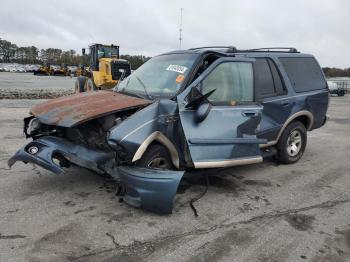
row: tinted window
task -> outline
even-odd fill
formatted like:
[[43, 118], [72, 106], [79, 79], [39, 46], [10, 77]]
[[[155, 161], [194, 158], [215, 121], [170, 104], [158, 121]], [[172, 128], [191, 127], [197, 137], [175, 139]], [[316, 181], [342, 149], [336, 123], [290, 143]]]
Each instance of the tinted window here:
[[226, 62], [218, 65], [202, 82], [202, 92], [206, 93], [216, 88], [216, 90], [209, 98], [210, 101], [216, 103], [214, 102], [228, 103], [232, 105], [236, 102], [244, 102], [253, 101], [253, 71], [251, 63], [239, 62]]
[[294, 88], [296, 92], [302, 92], [315, 90], [322, 89], [326, 88], [326, 83], [321, 70], [315, 59], [311, 57], [304, 58], [280, 58], [280, 62], [281, 61]]
[[286, 93], [286, 90], [283, 84], [282, 80], [274, 62], [270, 59], [268, 59], [268, 61], [272, 74], [274, 82], [275, 88], [275, 92], [276, 90], [277, 95], [281, 95]]
[[269, 65], [266, 59], [256, 59], [256, 62], [254, 63], [255, 75], [254, 74], [256, 93], [257, 99], [276, 95], [273, 79], [270, 69]]
[[282, 81], [279, 73], [274, 63], [271, 59], [261, 58], [257, 58], [254, 64], [255, 73], [254, 77], [255, 81], [256, 99], [257, 100], [268, 97], [285, 94], [286, 92]]

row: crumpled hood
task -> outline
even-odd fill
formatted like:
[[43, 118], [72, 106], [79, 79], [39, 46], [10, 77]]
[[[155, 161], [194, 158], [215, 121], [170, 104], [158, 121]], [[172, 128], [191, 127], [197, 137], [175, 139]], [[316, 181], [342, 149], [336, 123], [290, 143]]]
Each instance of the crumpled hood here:
[[127, 109], [130, 109], [148, 105], [152, 102], [150, 101], [110, 91], [98, 91], [96, 92], [87, 92], [60, 98], [53, 99], [49, 101], [35, 106], [31, 108], [30, 113], [39, 119], [40, 122], [49, 125], [55, 125], [65, 127], [72, 127], [87, 121], [93, 119], [113, 113]]

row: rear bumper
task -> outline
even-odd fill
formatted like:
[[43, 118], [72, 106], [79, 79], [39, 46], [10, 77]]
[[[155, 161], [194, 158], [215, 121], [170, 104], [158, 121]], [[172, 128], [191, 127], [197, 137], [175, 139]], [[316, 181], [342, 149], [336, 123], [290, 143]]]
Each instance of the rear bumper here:
[[161, 214], [167, 214], [172, 213], [174, 199], [179, 185], [185, 171], [159, 170], [144, 168], [121, 166], [117, 168], [118, 174], [114, 176], [119, 179], [125, 190], [125, 193], [123, 197], [124, 202], [132, 206], [141, 208], [153, 212]]
[[[8, 165], [11, 167], [16, 161], [22, 161], [26, 163], [31, 162], [57, 174], [65, 173], [63, 169], [53, 161], [54, 155], [60, 155], [62, 156], [71, 162], [77, 165], [94, 171], [100, 173], [109, 172], [107, 171], [113, 167], [114, 155], [113, 153], [94, 150], [72, 143], [62, 138], [48, 136], [32, 141], [16, 152], [17, 153], [8, 160]], [[37, 153], [30, 152], [34, 147]]]

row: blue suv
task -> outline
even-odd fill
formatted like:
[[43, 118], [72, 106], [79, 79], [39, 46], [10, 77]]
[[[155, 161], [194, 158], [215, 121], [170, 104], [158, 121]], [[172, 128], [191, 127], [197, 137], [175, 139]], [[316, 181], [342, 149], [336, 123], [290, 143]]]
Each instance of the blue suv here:
[[300, 53], [294, 48], [265, 48], [246, 50], [238, 50], [233, 47], [216, 46], [174, 51], [154, 57], [118, 84], [113, 91], [95, 91], [54, 99], [31, 109], [31, 116], [24, 119], [24, 134], [33, 140], [17, 152], [9, 161], [10, 167], [18, 160], [37, 164], [55, 173], [64, 173], [64, 168], [74, 164], [97, 172], [112, 175], [120, 185], [124, 200], [131, 205], [162, 213], [171, 213], [174, 197], [180, 181], [184, 174], [194, 169], [219, 168], [262, 162], [264, 157], [275, 156], [278, 161], [288, 164], [296, 162], [302, 157], [307, 141], [307, 132], [324, 125], [329, 101], [327, 83], [319, 65], [312, 55]]

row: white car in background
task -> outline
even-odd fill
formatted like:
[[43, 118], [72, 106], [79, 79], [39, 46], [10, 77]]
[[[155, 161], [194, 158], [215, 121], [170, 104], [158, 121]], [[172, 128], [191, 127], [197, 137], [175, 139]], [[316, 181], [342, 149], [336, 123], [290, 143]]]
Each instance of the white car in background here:
[[330, 95], [331, 94], [336, 94], [338, 96], [344, 96], [345, 94], [346, 93], [344, 88], [339, 88], [337, 83], [332, 81], [327, 81], [329, 90]]

